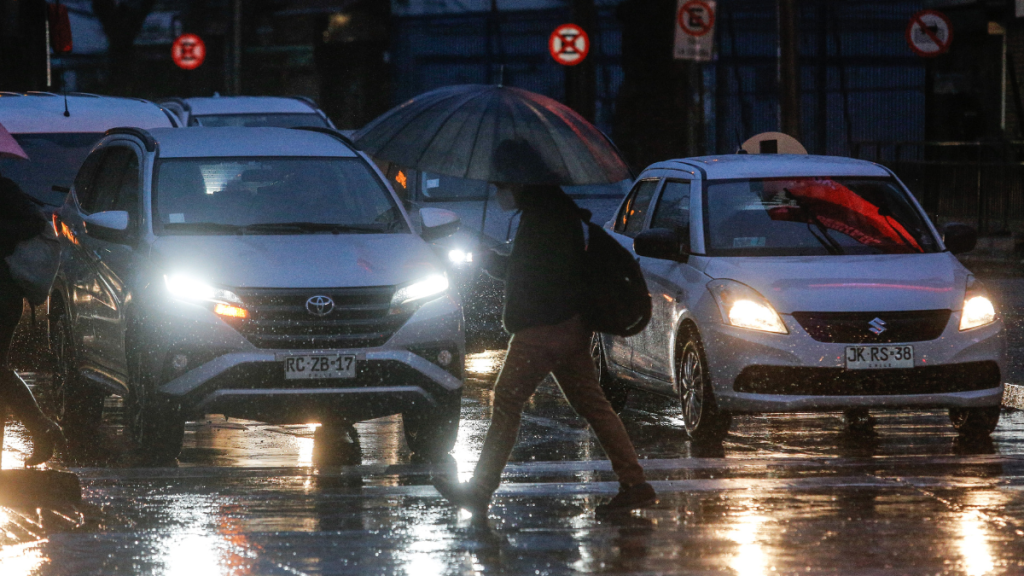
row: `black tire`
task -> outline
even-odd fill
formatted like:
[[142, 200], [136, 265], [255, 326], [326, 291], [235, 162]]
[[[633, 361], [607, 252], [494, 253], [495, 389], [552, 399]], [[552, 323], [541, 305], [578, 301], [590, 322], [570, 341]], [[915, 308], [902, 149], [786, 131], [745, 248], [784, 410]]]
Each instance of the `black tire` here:
[[607, 363], [603, 348], [602, 341], [598, 333], [594, 333], [592, 338], [591, 353], [598, 376], [600, 386], [605, 396], [617, 414], [623, 410], [628, 400], [629, 394], [629, 389], [610, 374], [607, 368]]
[[58, 307], [51, 324], [51, 346], [56, 362], [56, 366], [48, 396], [48, 403], [55, 418], [64, 430], [65, 436], [70, 440], [78, 438], [93, 438], [102, 421], [105, 393], [91, 386], [81, 378], [78, 371], [74, 332], [69, 318], [64, 307]]
[[730, 413], [719, 410], [713, 392], [707, 370], [708, 363], [702, 346], [698, 338], [692, 334], [688, 334], [677, 364], [677, 382], [685, 431], [692, 441], [701, 443], [720, 442], [728, 433], [732, 418]]
[[124, 428], [126, 437], [134, 444], [140, 461], [145, 464], [154, 465], [173, 463], [180, 453], [183, 444], [185, 419], [179, 403], [172, 398], [155, 392], [156, 387], [154, 379], [142, 375], [137, 354], [130, 353], [129, 368], [130, 375], [129, 390], [124, 402]]
[[439, 405], [422, 408], [403, 413], [403, 427], [407, 443], [411, 451], [419, 457], [431, 462], [439, 460], [453, 449], [457, 438], [461, 414], [461, 397], [462, 393], [461, 389], [440, 400]]
[[987, 437], [994, 431], [999, 421], [1001, 409], [1000, 406], [963, 408], [949, 408], [950, 421], [960, 436], [967, 438]]

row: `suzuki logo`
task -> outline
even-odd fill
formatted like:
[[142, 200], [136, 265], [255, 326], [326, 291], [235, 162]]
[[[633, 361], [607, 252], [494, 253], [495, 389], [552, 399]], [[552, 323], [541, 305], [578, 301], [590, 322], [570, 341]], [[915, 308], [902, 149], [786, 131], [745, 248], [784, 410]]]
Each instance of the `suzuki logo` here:
[[878, 336], [886, 330], [886, 322], [877, 317], [868, 323], [871, 326], [870, 331]]
[[308, 298], [305, 306], [308, 312], [312, 315], [320, 317], [325, 316], [331, 313], [335, 306], [334, 302], [330, 297], [319, 295]]

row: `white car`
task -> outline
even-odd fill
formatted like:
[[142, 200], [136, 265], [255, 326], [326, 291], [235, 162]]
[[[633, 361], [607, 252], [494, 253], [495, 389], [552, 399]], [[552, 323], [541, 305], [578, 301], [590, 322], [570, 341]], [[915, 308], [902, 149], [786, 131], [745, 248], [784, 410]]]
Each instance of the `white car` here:
[[185, 126], [223, 127], [227, 126], [242, 127], [307, 127], [334, 128], [333, 124], [311, 99], [300, 97], [248, 96], [214, 96], [212, 97], [170, 98], [160, 101], [161, 105], [173, 110]]
[[866, 419], [868, 409], [919, 407], [948, 409], [953, 426], [964, 436], [988, 435], [998, 422], [1006, 363], [1006, 342], [1002, 320], [982, 286], [953, 254], [972, 249], [977, 238], [971, 227], [950, 224], [940, 235], [907, 188], [885, 167], [869, 162], [825, 156], [740, 154], [673, 160], [652, 165], [642, 173], [607, 229], [638, 256], [653, 299], [653, 319], [641, 334], [627, 338], [596, 336], [594, 354], [607, 395], [620, 410], [631, 387], [680, 398], [684, 426], [691, 439], [718, 441], [728, 432], [732, 414], [846, 410], [848, 420]]

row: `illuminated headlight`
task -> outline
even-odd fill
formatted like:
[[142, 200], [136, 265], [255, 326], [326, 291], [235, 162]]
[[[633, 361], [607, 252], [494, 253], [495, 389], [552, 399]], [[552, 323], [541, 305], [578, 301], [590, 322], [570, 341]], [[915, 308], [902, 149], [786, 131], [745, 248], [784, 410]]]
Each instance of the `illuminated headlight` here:
[[175, 274], [173, 275], [165, 275], [165, 282], [168, 292], [177, 299], [200, 302], [229, 303], [242, 304], [241, 299], [231, 291], [216, 288], [194, 278], [184, 275]]
[[755, 290], [741, 283], [730, 280], [719, 280], [709, 283], [708, 288], [718, 304], [725, 322], [736, 327], [760, 331], [783, 334], [788, 334], [788, 330], [779, 315], [765, 298]]
[[963, 306], [959, 330], [964, 331], [990, 324], [996, 320], [996, 314], [993, 303], [988, 297], [981, 283], [970, 276], [968, 280], [967, 289]]
[[464, 251], [460, 249], [453, 249], [448, 252], [448, 257], [449, 261], [455, 264], [465, 264], [473, 262], [473, 256], [472, 252]]
[[448, 279], [444, 275], [438, 274], [434, 274], [420, 281], [405, 286], [398, 289], [392, 298], [391, 307], [393, 313], [398, 311], [407, 306], [423, 300], [441, 295], [448, 289], [449, 285]]

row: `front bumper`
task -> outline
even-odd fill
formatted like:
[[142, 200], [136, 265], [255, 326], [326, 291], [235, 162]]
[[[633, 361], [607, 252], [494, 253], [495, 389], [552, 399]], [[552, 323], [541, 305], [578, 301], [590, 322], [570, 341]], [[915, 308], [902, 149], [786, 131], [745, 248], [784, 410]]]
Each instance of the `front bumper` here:
[[881, 408], [917, 407], [979, 407], [1000, 405], [1003, 392], [1002, 376], [1006, 373], [1006, 339], [1001, 319], [987, 326], [964, 332], [959, 332], [960, 313], [954, 312], [941, 336], [934, 340], [905, 343], [914, 347], [915, 368], [880, 370], [845, 370], [846, 344], [815, 341], [790, 315], [781, 315], [790, 333], [786, 335], [764, 333], [717, 323], [702, 325], [702, 336], [708, 360], [711, 380], [716, 399], [723, 410], [738, 413], [784, 412], [838, 410], [856, 407]]
[[[141, 344], [147, 347], [143, 369], [160, 376], [158, 391], [179, 400], [189, 418], [214, 413], [275, 423], [301, 423], [331, 418], [358, 421], [419, 409], [427, 409], [445, 403], [462, 392], [462, 363], [465, 352], [462, 308], [456, 296], [445, 296], [422, 305], [382, 346], [329, 351], [356, 354], [357, 370], [353, 379], [289, 380], [284, 377], [283, 358], [289, 355], [312, 354], [328, 350], [285, 350], [258, 348], [203, 306], [177, 302], [164, 302], [151, 311], [144, 325], [152, 328]], [[454, 359], [446, 369], [433, 361], [439, 348], [451, 351]], [[171, 359], [184, 356], [189, 359], [186, 369], [175, 371]]]

